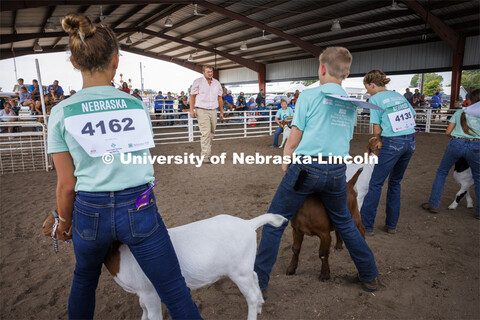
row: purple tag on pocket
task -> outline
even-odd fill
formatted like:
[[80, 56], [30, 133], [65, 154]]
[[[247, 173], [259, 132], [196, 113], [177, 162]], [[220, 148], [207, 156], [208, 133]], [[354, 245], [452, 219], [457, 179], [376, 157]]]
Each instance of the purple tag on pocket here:
[[136, 207], [138, 211], [142, 206], [143, 206], [147, 205], [149, 202], [149, 195], [152, 190], [159, 182], [158, 180], [158, 182], [148, 189], [143, 193], [136, 199]]

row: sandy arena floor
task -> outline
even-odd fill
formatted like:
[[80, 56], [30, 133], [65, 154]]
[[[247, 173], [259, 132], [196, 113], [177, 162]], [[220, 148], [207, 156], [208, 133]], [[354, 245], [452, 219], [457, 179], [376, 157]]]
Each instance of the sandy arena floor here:
[[[258, 319], [480, 319], [479, 221], [473, 218], [474, 209], [467, 209], [464, 199], [455, 212], [446, 209], [459, 188], [450, 174], [447, 181], [439, 215], [426, 214], [419, 206], [427, 200], [437, 167], [448, 142], [448, 137], [435, 134], [418, 134], [417, 148], [402, 183], [402, 211], [397, 234], [393, 236], [381, 231], [385, 215], [385, 188], [379, 207], [374, 237], [366, 239], [375, 254], [381, 284], [378, 292], [368, 294], [362, 291], [356, 279], [356, 270], [346, 250], [335, 252], [332, 247], [330, 262], [332, 280], [328, 282], [317, 281], [321, 266], [318, 256], [319, 238], [305, 237], [296, 276], [286, 276], [285, 272], [291, 256], [291, 227], [287, 228], [281, 244], [278, 259], [271, 276], [269, 296]], [[5, 174], [1, 178], [0, 289], [0, 319], [67, 319], [67, 302], [74, 266], [74, 257], [72, 245], [61, 243], [59, 255], [54, 255], [51, 239], [41, 236], [41, 225], [47, 213], [55, 207], [56, 172]], [[232, 165], [232, 152], [271, 154], [281, 154], [282, 150], [270, 148], [272, 137], [214, 141], [214, 153], [228, 152], [226, 165], [207, 165], [197, 169], [192, 165], [155, 165], [155, 175], [161, 182], [155, 189], [159, 210], [169, 228], [224, 213], [250, 219], [265, 212], [283, 175], [279, 165]], [[237, 287], [227, 278], [209, 287], [192, 292], [204, 319], [246, 319], [247, 304]], [[135, 295], [124, 292], [104, 268], [97, 291], [96, 319], [140, 319], [142, 312]], [[167, 154], [199, 153], [199, 143], [158, 146], [151, 154]], [[362, 153], [367, 142], [369, 135], [356, 135], [352, 143], [352, 154]]]

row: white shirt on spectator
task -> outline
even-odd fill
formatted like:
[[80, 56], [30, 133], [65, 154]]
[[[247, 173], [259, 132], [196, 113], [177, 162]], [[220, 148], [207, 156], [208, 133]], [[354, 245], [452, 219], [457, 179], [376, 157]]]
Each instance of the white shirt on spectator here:
[[194, 81], [192, 86], [191, 93], [196, 95], [195, 100], [195, 107], [200, 108], [213, 110], [219, 108], [218, 100], [218, 96], [222, 97], [223, 90], [219, 81], [212, 78], [210, 86], [207, 80], [203, 75], [202, 77], [195, 80]]
[[7, 113], [5, 109], [1, 109], [3, 110], [0, 110], [0, 121], [6, 122], [7, 121], [8, 121], [15, 116], [14, 112], [11, 110], [10, 109], [10, 113]]

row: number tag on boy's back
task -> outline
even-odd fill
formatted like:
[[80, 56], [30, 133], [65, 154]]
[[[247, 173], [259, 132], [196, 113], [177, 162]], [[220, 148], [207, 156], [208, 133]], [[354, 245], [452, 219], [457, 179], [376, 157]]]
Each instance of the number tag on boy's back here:
[[90, 157], [99, 157], [106, 153], [116, 153], [131, 152], [151, 148], [154, 144], [147, 115], [141, 104], [127, 99], [105, 99], [103, 100], [96, 100], [78, 103], [65, 107], [64, 111], [65, 117], [65, 128], [81, 146]]
[[401, 105], [390, 107], [386, 110], [393, 132], [397, 132], [405, 130], [415, 126], [415, 122], [413, 114], [408, 104], [401, 104]]

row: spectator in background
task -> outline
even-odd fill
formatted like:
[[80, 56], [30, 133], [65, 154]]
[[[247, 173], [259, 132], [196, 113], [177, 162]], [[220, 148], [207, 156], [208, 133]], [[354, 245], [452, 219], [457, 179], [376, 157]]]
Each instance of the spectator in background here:
[[179, 112], [183, 112], [182, 113], [179, 118], [182, 119], [188, 119], [188, 112], [190, 111], [190, 107], [189, 105], [187, 96], [183, 95], [179, 100], [178, 109]]
[[165, 98], [162, 93], [162, 91], [158, 91], [158, 93], [155, 97], [155, 100], [165, 99]]
[[53, 84], [48, 87], [48, 91], [50, 92], [50, 88], [54, 88], [55, 92], [61, 100], [63, 98], [64, 94], [63, 88], [60, 86], [58, 80], [54, 80]]
[[232, 92], [233, 91], [229, 90], [228, 89], [227, 94], [224, 98], [224, 111], [233, 111], [234, 106]]
[[19, 78], [17, 81], [19, 88], [18, 86], [18, 91], [16, 91], [17, 93], [20, 92], [20, 88], [25, 86], [24, 84], [24, 80], [23, 78]]
[[[59, 96], [53, 87], [49, 87], [49, 91], [44, 97], [45, 104], [46, 114], [49, 115], [51, 110], [54, 106], [60, 102], [60, 98]], [[38, 115], [42, 115], [42, 108], [41, 104], [35, 105], [35, 109]], [[39, 117], [39, 121], [42, 121], [41, 117], [40, 119]]]
[[132, 94], [134, 97], [140, 100], [142, 100], [141, 95], [140, 97], [140, 93], [138, 89], [135, 89], [133, 93]]
[[75, 90], [71, 90], [70, 92], [70, 96], [72, 96], [77, 93], [76, 92]]
[[260, 104], [262, 101], [265, 102], [265, 96], [263, 88], [262, 90], [261, 88], [259, 93], [258, 93], [256, 98], [255, 101], [257, 105], [261, 105]]
[[286, 97], [287, 104], [290, 104], [292, 99], [293, 99], [293, 97], [291, 93], [289, 93], [291, 92], [287, 93], [287, 99]]
[[21, 88], [20, 86], [19, 100], [19, 104], [22, 106], [27, 106], [33, 111], [35, 111], [36, 106], [41, 104], [37, 101], [36, 103], [33, 99], [32, 101], [31, 94], [26, 90], [28, 89], [24, 86], [22, 86]]
[[130, 94], [130, 90], [131, 91], [129, 87], [128, 88], [128, 84], [127, 82], [123, 82], [122, 85], [121, 91], [126, 92], [124, 93]]
[[474, 87], [470, 87], [469, 89], [469, 93], [468, 91], [465, 98], [467, 100], [470, 100], [470, 95], [475, 89]]
[[250, 107], [252, 105], [256, 105], [255, 101], [253, 97], [252, 96], [246, 104], [247, 107]]
[[290, 103], [288, 103], [288, 107], [292, 108], [293, 109], [294, 109], [296, 101], [296, 100], [292, 98], [290, 101]]
[[404, 95], [405, 99], [411, 104], [409, 105], [413, 105], [413, 94], [408, 87], [407, 89], [406, 87], [406, 91]]
[[33, 79], [32, 82], [33, 84], [29, 86], [29, 90], [28, 91], [30, 92], [31, 96], [34, 101], [40, 101], [40, 91], [38, 81], [35, 79]]
[[179, 96], [178, 97], [179, 102], [184, 100], [183, 99], [183, 98], [185, 95], [184, 91], [181, 91]]
[[422, 96], [419, 91], [419, 89], [415, 89], [415, 93], [413, 95], [412, 100], [412, 104], [411, 102], [412, 107], [416, 108], [420, 107], [422, 98]]
[[[16, 114], [14, 113], [12, 109], [12, 105], [8, 102], [7, 102], [3, 104], [4, 108], [5, 109], [0, 110], [0, 121], [3, 122], [13, 122], [17, 121], [17, 118], [15, 118]], [[9, 126], [7, 130], [8, 130], [8, 133], [12, 133], [14, 128], [13, 126]], [[12, 140], [13, 137], [9, 137], [9, 140]]]
[[240, 92], [240, 94], [237, 99], [236, 106], [237, 104], [238, 108], [242, 108], [246, 106], [246, 99], [243, 92]]
[[300, 93], [299, 90], [296, 90], [293, 97], [294, 100], [297, 101]]
[[222, 90], [222, 97], [224, 100], [225, 96], [229, 93], [228, 92], [226, 88], [225, 84], [221, 84]]

